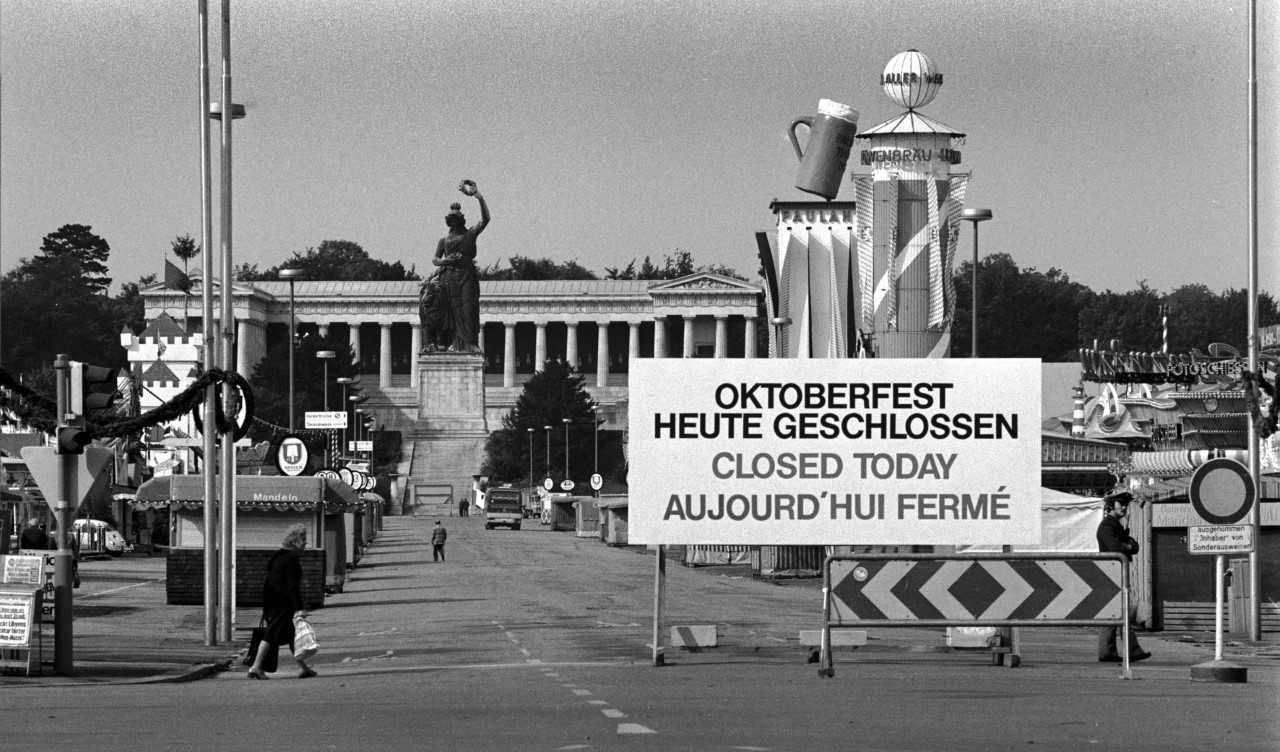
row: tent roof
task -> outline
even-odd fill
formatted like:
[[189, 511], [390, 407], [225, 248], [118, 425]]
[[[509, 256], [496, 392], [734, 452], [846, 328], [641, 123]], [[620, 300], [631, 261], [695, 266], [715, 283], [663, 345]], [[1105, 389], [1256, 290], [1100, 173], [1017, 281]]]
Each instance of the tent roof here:
[[[299, 511], [320, 506], [326, 511], [351, 511], [361, 506], [357, 493], [347, 484], [339, 480], [309, 476], [240, 476], [236, 478], [237, 508], [276, 511]], [[137, 491], [135, 506], [141, 509], [166, 507], [172, 504], [187, 509], [202, 508], [204, 498], [204, 479], [202, 475], [176, 475], [154, 478], [142, 484]]]

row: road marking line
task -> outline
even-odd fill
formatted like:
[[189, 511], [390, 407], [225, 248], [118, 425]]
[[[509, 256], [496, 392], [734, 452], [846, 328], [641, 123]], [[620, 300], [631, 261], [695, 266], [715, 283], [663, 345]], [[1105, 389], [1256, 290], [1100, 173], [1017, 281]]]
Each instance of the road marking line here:
[[617, 728], [617, 735], [657, 734], [657, 732], [640, 724], [632, 723], [620, 723]]
[[143, 586], [162, 582], [162, 580], [155, 580], [127, 585], [77, 596], [77, 599], [82, 600], [93, 598], [124, 591]]
[[532, 655], [531, 653], [527, 648], [521, 647], [520, 652], [527, 657], [529, 657]]
[[572, 693], [577, 696], [589, 696], [593, 693], [589, 690], [583, 689], [573, 689]]
[[586, 700], [587, 704], [592, 705], [607, 705], [608, 703], [607, 701], [598, 699], [594, 699], [590, 700]]
[[611, 708], [606, 708], [601, 711], [606, 717], [615, 719], [626, 717], [626, 714], [619, 710]]

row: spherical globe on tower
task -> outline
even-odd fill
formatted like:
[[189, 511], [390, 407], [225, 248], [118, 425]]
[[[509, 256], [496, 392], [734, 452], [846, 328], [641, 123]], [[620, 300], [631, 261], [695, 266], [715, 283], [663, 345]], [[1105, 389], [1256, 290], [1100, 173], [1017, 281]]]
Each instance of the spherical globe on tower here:
[[914, 109], [924, 106], [934, 99], [942, 85], [943, 77], [928, 57], [917, 50], [912, 49], [897, 54], [887, 63], [881, 78], [883, 90], [894, 102], [907, 109]]

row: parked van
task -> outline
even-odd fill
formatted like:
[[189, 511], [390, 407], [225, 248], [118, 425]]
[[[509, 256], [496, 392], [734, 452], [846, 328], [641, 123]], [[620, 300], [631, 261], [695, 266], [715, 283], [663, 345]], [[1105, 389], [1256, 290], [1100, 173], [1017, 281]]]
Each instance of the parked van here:
[[99, 554], [106, 554], [112, 556], [120, 556], [131, 548], [124, 538], [117, 530], [104, 520], [80, 518], [73, 521], [73, 530], [78, 537], [80, 546], [80, 556]]

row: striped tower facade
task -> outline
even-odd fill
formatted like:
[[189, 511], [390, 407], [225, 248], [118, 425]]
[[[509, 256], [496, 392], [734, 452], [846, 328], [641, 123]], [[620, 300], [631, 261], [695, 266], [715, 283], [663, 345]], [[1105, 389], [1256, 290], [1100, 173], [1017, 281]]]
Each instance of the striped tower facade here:
[[948, 357], [950, 346], [950, 327], [954, 312], [953, 271], [959, 222], [968, 175], [950, 173], [958, 153], [950, 149], [951, 133], [895, 133], [862, 135], [869, 143], [862, 157], [873, 166], [871, 173], [853, 176], [859, 203], [859, 273], [871, 281], [871, 298], [864, 299], [861, 323], [873, 344], [877, 358]]

